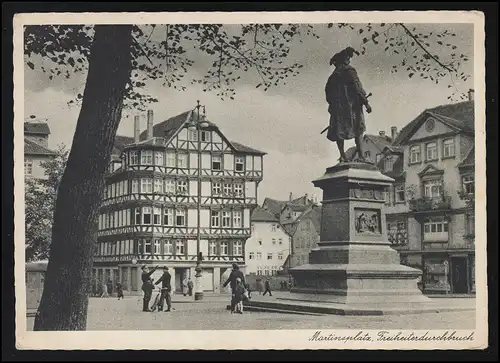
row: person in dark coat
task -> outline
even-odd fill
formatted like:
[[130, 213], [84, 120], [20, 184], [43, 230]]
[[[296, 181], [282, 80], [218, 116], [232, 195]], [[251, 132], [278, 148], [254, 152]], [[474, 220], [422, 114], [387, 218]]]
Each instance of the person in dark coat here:
[[169, 272], [168, 271], [168, 267], [164, 266], [166, 267], [163, 267], [163, 275], [159, 278], [155, 284], [156, 285], [157, 285], [162, 282], [161, 289], [160, 301], [159, 304], [158, 311], [163, 311], [164, 303], [166, 299], [167, 307], [166, 313], [171, 311], [171, 276]]
[[154, 288], [153, 282], [151, 276], [156, 270], [158, 267], [158, 265], [155, 267], [150, 271], [148, 267], [145, 264], [142, 268], [143, 272], [141, 277], [142, 281], [142, 289], [144, 293], [143, 302], [143, 310], [144, 312], [148, 312], [152, 311], [149, 308], [149, 303], [151, 299]]
[[124, 297], [123, 291], [123, 287], [120, 281], [118, 280], [116, 283], [116, 288], [118, 300], [123, 299]]
[[325, 87], [326, 100], [329, 106], [328, 111], [330, 115], [330, 119], [327, 137], [331, 142], [336, 142], [340, 153], [340, 158], [341, 162], [348, 162], [344, 149], [344, 140], [355, 139], [357, 153], [360, 160], [363, 161], [364, 157], [362, 151], [362, 136], [366, 129], [363, 111], [365, 105], [367, 113], [371, 113], [372, 109], [368, 102], [367, 96], [358, 77], [356, 70], [350, 64], [350, 60], [355, 52], [353, 48], [349, 47], [334, 55], [330, 61], [330, 65], [334, 64], [336, 68], [330, 76]]
[[271, 288], [270, 284], [269, 279], [266, 279], [265, 284], [265, 290], [263, 294], [263, 296], [267, 294], [265, 293], [269, 293], [270, 296], [272, 296]]
[[235, 294], [237, 282], [237, 279], [240, 278], [244, 286], [246, 283], [245, 277], [243, 273], [239, 270], [239, 266], [238, 265], [234, 263], [232, 266], [233, 268], [227, 280], [226, 281], [223, 285], [223, 287], [225, 287], [229, 284], [230, 284], [232, 297], [231, 302], [231, 312], [234, 312], [235, 304]]

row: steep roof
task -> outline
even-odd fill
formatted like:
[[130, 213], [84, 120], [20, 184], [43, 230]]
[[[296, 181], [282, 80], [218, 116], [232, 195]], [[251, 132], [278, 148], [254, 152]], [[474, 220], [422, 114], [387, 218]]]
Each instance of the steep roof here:
[[26, 138], [24, 138], [24, 154], [27, 155], [48, 155], [52, 156], [57, 154], [55, 152], [44, 147]]
[[[392, 139], [388, 136], [384, 136], [368, 134], [365, 134], [363, 141], [365, 143], [372, 142], [378, 150], [380, 152], [382, 152], [384, 148], [392, 145]], [[356, 150], [356, 146], [354, 146], [347, 149], [346, 154], [348, 160], [352, 160]]]
[[281, 201], [266, 197], [263, 204], [267, 206], [267, 210], [269, 210], [273, 215], [277, 215], [280, 214], [286, 202]]
[[315, 228], [318, 233], [320, 231], [321, 221], [321, 206], [317, 206], [313, 205], [299, 217], [297, 221], [301, 221], [309, 219], [311, 220]]
[[[187, 111], [161, 122], [153, 125], [153, 137], [165, 137], [167, 140], [171, 138], [183, 124], [187, 121], [191, 111]], [[147, 129], [140, 134], [140, 141], [147, 140]]]
[[134, 138], [132, 137], [124, 136], [120, 135], [116, 135], [115, 137], [115, 141], [112, 152], [112, 155], [120, 155], [124, 148], [126, 146], [134, 142]]
[[462, 167], [475, 166], [475, 148], [476, 147], [472, 146], [467, 155], [464, 159], [458, 166], [458, 167]]
[[425, 110], [418, 116], [404, 127], [402, 128], [395, 141], [394, 145], [399, 145], [407, 139], [415, 130], [420, 124], [424, 115], [429, 114], [437, 118], [445, 123], [458, 128], [466, 132], [474, 132], [474, 101], [466, 101], [458, 103], [443, 105], [428, 109]]
[[250, 147], [244, 145], [238, 142], [232, 141], [231, 140], [231, 144], [235, 147], [236, 151], [243, 152], [248, 154], [265, 155], [266, 153]]
[[35, 122], [25, 122], [24, 125], [24, 133], [27, 134], [36, 134], [49, 135], [50, 131], [49, 127], [47, 123]]
[[308, 199], [306, 195], [287, 201], [283, 201], [277, 200], [267, 197], [265, 199], [263, 205], [267, 205], [267, 208], [272, 214], [277, 215], [281, 213], [285, 206], [290, 206], [292, 210], [305, 211], [309, 205], [313, 204], [312, 200]]
[[278, 219], [270, 212], [260, 207], [256, 207], [253, 212], [251, 217], [251, 221], [254, 222], [278, 222]]

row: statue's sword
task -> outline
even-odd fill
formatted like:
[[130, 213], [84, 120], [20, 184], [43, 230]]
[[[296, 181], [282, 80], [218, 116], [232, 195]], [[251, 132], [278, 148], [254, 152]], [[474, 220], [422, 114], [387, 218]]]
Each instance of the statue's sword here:
[[[322, 134], [327, 131], [330, 127], [330, 125], [328, 126], [324, 129], [323, 130], [320, 134]], [[368, 99], [371, 95], [372, 97], [372, 95], [371, 91], [366, 97]]]

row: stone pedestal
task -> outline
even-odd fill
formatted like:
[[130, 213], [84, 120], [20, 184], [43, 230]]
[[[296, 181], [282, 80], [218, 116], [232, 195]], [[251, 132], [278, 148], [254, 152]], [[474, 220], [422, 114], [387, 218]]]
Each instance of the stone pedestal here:
[[309, 264], [298, 266], [290, 270], [295, 282], [295, 286], [286, 300], [348, 304], [369, 304], [416, 303], [429, 301], [417, 287], [417, 279], [423, 272], [400, 264], [399, 253], [391, 248], [387, 238], [386, 223], [384, 209], [386, 188], [394, 181], [380, 172], [377, 167], [371, 164], [353, 162], [330, 167], [320, 179], [313, 181], [314, 185], [323, 190], [321, 231], [319, 247], [309, 253]]

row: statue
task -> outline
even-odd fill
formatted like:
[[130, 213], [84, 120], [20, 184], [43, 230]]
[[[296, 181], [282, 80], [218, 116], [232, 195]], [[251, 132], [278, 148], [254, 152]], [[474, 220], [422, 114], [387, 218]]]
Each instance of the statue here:
[[330, 59], [330, 65], [335, 65], [335, 69], [328, 79], [325, 89], [326, 97], [329, 107], [330, 120], [329, 125], [322, 133], [328, 130], [327, 137], [331, 142], [336, 142], [340, 153], [340, 162], [348, 162], [344, 147], [344, 140], [355, 139], [356, 147], [356, 152], [353, 157], [357, 154], [360, 161], [366, 161], [362, 151], [362, 142], [363, 134], [366, 130], [363, 111], [365, 105], [367, 113], [371, 113], [372, 109], [368, 102], [368, 98], [371, 94], [367, 95], [363, 88], [356, 71], [350, 64], [350, 60], [356, 52], [353, 48], [349, 47], [336, 54]]

